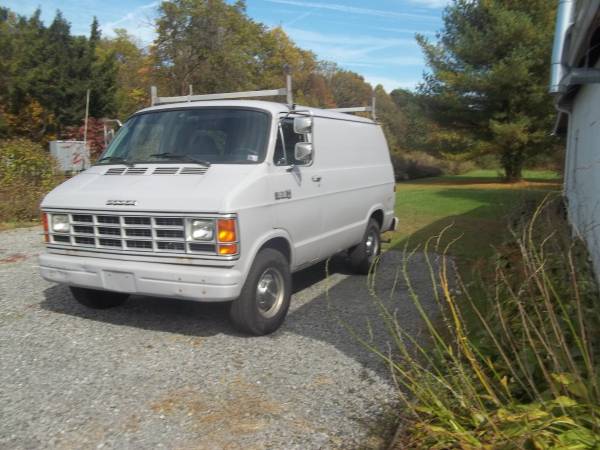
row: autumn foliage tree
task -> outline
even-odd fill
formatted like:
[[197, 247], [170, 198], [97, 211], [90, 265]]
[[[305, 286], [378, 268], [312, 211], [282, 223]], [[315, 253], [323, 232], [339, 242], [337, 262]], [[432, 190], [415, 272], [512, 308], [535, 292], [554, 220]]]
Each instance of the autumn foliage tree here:
[[[72, 35], [69, 24], [59, 11], [49, 27], [43, 24], [39, 9], [30, 17], [19, 16], [4, 8], [0, 8], [0, 136], [25, 136], [42, 143], [58, 138], [82, 139], [86, 89], [91, 89], [88, 136], [93, 156], [101, 151], [103, 140], [101, 118], [117, 118], [123, 120], [136, 111], [148, 105], [150, 86], [157, 85], [161, 95], [187, 95], [191, 84], [195, 93], [209, 93], [279, 88], [285, 86], [285, 68], [292, 70], [294, 100], [301, 105], [327, 108], [370, 105], [374, 89], [360, 74], [339, 68], [335, 63], [320, 61], [313, 52], [298, 47], [281, 27], [270, 28], [249, 18], [244, 1], [228, 2], [221, 0], [175, 0], [159, 4], [156, 22], [156, 40], [147, 48], [122, 29], [113, 30], [112, 37], [102, 37], [96, 20], [91, 24], [89, 37]], [[384, 90], [379, 86], [377, 95], [382, 111], [380, 117], [392, 148], [398, 151], [402, 130], [402, 113]]]

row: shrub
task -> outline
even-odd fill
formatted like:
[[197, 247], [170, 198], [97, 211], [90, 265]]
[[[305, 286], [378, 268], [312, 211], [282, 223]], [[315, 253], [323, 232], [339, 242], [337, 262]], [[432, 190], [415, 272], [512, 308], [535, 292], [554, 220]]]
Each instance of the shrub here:
[[55, 174], [55, 163], [53, 159], [40, 145], [25, 139], [12, 139], [0, 141], [0, 222], [33, 220], [39, 216], [39, 204], [44, 195], [58, 183]]
[[[91, 117], [88, 119], [87, 142], [87, 146], [90, 152], [90, 158], [93, 162], [100, 156], [105, 149], [104, 134], [104, 122], [100, 119]], [[66, 139], [83, 141], [84, 135], [84, 126], [83, 124], [79, 126], [68, 127], [65, 133]]]
[[439, 176], [443, 174], [443, 170], [437, 165], [437, 161], [427, 161], [419, 160], [411, 155], [404, 155], [392, 154], [392, 160], [396, 181], [404, 181], [414, 179]]
[[414, 151], [402, 154], [392, 153], [392, 162], [395, 174], [396, 181], [402, 181], [414, 179], [440, 176], [444, 174], [458, 174], [466, 172], [475, 168], [475, 164], [468, 161], [440, 159], [426, 153]]
[[[598, 363], [600, 350], [598, 289], [582, 242], [573, 239], [565, 220], [561, 200], [546, 200], [531, 213], [521, 217], [513, 223], [512, 240], [500, 249], [492, 269], [477, 288], [465, 284], [441, 251], [441, 262], [437, 265], [428, 257], [431, 279], [439, 308], [440, 320], [434, 322], [426, 312], [409, 276], [410, 253], [399, 273], [406, 283], [411, 298], [425, 322], [430, 339], [427, 344], [412, 337], [395, 318], [394, 311], [371, 289], [373, 297], [382, 312], [382, 318], [396, 345], [395, 354], [373, 349], [391, 366], [405, 406], [403, 433], [395, 448], [462, 449], [591, 449], [600, 446], [600, 373]], [[372, 274], [370, 282], [374, 283], [376, 274]]]

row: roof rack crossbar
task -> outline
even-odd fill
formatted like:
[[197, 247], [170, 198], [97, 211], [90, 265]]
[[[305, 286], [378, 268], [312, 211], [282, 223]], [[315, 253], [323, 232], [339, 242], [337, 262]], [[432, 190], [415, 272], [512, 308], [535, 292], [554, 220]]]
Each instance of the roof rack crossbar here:
[[373, 94], [372, 101], [372, 105], [370, 106], [353, 107], [337, 108], [331, 108], [327, 110], [337, 112], [344, 113], [368, 112], [370, 112], [373, 120], [377, 120], [376, 113], [376, 98]]
[[[223, 93], [194, 95], [190, 84], [189, 89], [189, 94], [184, 96], [159, 97], [156, 86], [151, 86], [151, 105], [154, 106], [164, 104], [180, 103], [185, 102], [218, 100], [269, 97], [285, 96], [289, 109], [293, 110], [295, 106], [293, 100], [292, 78], [290, 69], [286, 65], [285, 69], [286, 77], [286, 87], [278, 89], [253, 91]], [[376, 100], [375, 91], [373, 93], [371, 106], [350, 107], [342, 108], [334, 108], [328, 109], [331, 111], [343, 113], [370, 112], [373, 120], [377, 121], [376, 110]]]
[[[198, 101], [233, 99], [280, 96], [288, 96], [287, 88], [280, 89], [255, 91], [236, 92], [213, 94], [191, 95], [183, 96], [161, 97], [152, 95], [152, 104], [153, 106], [162, 104]], [[153, 94], [157, 92], [154, 89]]]
[[151, 86], [151, 105], [154, 106], [164, 104], [198, 101], [220, 100], [250, 98], [268, 97], [285, 96], [290, 109], [293, 105], [293, 100], [292, 79], [290, 70], [286, 67], [286, 87], [278, 89], [253, 91], [234, 92], [224, 93], [210, 94], [192, 95], [192, 85], [189, 86], [189, 95], [183, 96], [159, 97], [156, 86]]
[[371, 112], [373, 111], [372, 107], [349, 107], [347, 108], [331, 108], [327, 110], [331, 111], [344, 113], [363, 112]]

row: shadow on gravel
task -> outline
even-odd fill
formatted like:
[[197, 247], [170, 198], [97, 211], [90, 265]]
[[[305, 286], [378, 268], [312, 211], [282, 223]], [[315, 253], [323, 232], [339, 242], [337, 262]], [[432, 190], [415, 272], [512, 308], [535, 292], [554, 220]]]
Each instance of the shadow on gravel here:
[[[43, 309], [57, 313], [119, 325], [192, 336], [196, 337], [220, 334], [229, 334], [241, 337], [247, 337], [233, 328], [228, 320], [229, 303], [204, 303], [178, 299], [141, 296], [131, 296], [123, 306], [105, 310], [96, 310], [85, 307], [79, 304], [73, 299], [67, 286], [63, 285], [54, 285], [44, 291], [44, 299], [40, 305]], [[321, 263], [293, 275], [293, 295], [308, 288], [326, 278], [327, 274], [325, 263]], [[330, 265], [329, 273], [348, 273], [343, 260]]]
[[[391, 335], [382, 317], [382, 306], [394, 315], [402, 328], [420, 342], [427, 339], [423, 321], [410, 297], [401, 272], [403, 256], [401, 252], [389, 251], [384, 254], [373, 280], [372, 289], [368, 285], [367, 276], [348, 276], [337, 282], [334, 276], [328, 289], [317, 297], [296, 310], [289, 316], [285, 327], [286, 331], [331, 344], [366, 368], [370, 369], [385, 377], [389, 376], [389, 369], [380, 357], [366, 347], [371, 346], [386, 355], [394, 351]], [[428, 268], [423, 254], [415, 254], [408, 269], [413, 287], [424, 308], [434, 321], [438, 311]], [[336, 268], [335, 263], [329, 269]]]
[[[382, 360], [358, 341], [357, 336], [385, 353], [389, 351], [390, 336], [381, 318], [380, 311], [367, 285], [367, 276], [350, 276], [344, 258], [334, 257], [328, 265], [322, 263], [293, 275], [294, 296], [290, 312], [282, 328], [272, 335], [254, 339], [285, 339], [288, 332], [329, 344], [366, 367], [387, 376], [389, 369], [383, 365]], [[173, 299], [133, 296], [121, 307], [105, 310], [94, 310], [86, 308], [75, 302], [66, 286], [57, 285], [45, 290], [45, 298], [39, 306], [49, 311], [117, 325], [197, 337], [206, 337], [223, 334], [244, 338], [248, 337], [236, 331], [228, 321], [228, 303], [203, 303]], [[394, 311], [401, 325], [417, 338], [423, 327], [417, 312], [398, 273], [402, 257], [400, 252], [391, 251], [386, 253], [376, 275], [375, 292], [380, 300]], [[429, 278], [423, 256], [416, 255], [410, 269], [412, 281], [422, 298], [425, 308], [431, 310], [435, 309]]]

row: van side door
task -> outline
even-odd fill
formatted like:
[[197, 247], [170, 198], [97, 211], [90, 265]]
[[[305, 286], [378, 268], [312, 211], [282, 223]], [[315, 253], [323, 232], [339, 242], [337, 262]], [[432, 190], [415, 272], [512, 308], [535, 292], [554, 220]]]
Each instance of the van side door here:
[[269, 182], [273, 204], [274, 227], [286, 230], [292, 240], [291, 244], [294, 250], [294, 260], [291, 265], [293, 269], [307, 266], [321, 258], [320, 240], [322, 225], [322, 205], [320, 199], [320, 179], [317, 172], [318, 162], [314, 157], [310, 162], [297, 161], [294, 156], [295, 143], [304, 142], [309, 138], [305, 135], [294, 133], [293, 118], [286, 117], [279, 120], [276, 143]]

